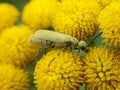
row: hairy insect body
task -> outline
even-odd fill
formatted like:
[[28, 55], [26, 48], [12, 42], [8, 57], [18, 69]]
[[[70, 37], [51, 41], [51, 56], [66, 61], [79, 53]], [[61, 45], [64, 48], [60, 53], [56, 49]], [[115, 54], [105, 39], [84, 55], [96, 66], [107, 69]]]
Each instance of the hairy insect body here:
[[55, 32], [48, 30], [39, 30], [35, 32], [30, 38], [30, 40], [32, 43], [39, 44], [46, 47], [51, 47], [60, 48], [65, 47], [65, 48], [69, 47], [73, 47], [74, 45], [74, 47], [78, 46], [79, 41], [75, 38], [70, 36], [70, 35], [63, 34], [61, 33]]
[[[72, 50], [73, 51], [75, 49], [77, 49], [79, 52], [81, 48], [82, 50], [87, 51], [86, 46], [87, 48], [87, 44], [86, 42], [81, 40], [82, 41], [78, 41], [76, 38], [72, 37], [69, 35], [64, 34], [48, 30], [39, 30], [35, 32], [30, 38], [30, 42], [37, 44], [41, 44], [39, 45], [43, 46], [44, 49], [49, 48], [61, 48], [60, 50], [68, 49], [68, 48]], [[49, 67], [51, 62], [52, 63], [53, 62], [55, 58], [54, 58], [50, 61], [49, 66], [48, 64]], [[59, 56], [60, 51], [58, 54]], [[38, 55], [39, 57], [39, 52]]]
[[[50, 48], [62, 48], [59, 50], [62, 50], [70, 48], [72, 51], [76, 49], [79, 53], [80, 49], [81, 49], [86, 52], [87, 52], [89, 51], [88, 46], [92, 43], [91, 41], [88, 45], [85, 41], [82, 41], [84, 40], [78, 41], [79, 40], [75, 38], [70, 36], [71, 35], [68, 35], [52, 31], [48, 30], [39, 30], [35, 32], [30, 38], [30, 42], [41, 45], [42, 47], [42, 51], [44, 51], [45, 51], [45, 49]], [[97, 37], [103, 33], [99, 33], [92, 41], [94, 41], [96, 38]], [[52, 63], [53, 62], [55, 58], [54, 58], [50, 61], [49, 65], [48, 65], [49, 67], [51, 62]], [[45, 52], [43, 52], [40, 56], [44, 55], [42, 54], [45, 54]], [[60, 53], [59, 51], [58, 56]], [[38, 55], [39, 57], [39, 53], [38, 52]]]

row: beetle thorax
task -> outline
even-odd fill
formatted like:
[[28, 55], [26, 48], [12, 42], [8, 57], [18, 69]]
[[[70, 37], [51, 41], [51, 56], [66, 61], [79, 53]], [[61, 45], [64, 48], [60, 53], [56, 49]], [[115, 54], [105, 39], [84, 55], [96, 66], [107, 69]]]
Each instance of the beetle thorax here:
[[78, 41], [79, 42], [76, 38], [72, 37], [73, 38], [70, 38], [71, 43], [75, 46], [78, 45]]
[[87, 43], [84, 41], [82, 40], [78, 42], [78, 47], [87, 47]]

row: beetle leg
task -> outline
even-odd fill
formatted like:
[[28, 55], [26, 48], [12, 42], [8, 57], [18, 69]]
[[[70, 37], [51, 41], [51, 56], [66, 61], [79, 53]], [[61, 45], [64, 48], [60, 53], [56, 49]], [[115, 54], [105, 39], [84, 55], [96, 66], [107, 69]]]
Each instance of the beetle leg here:
[[[59, 52], [57, 53], [57, 57], [60, 53], [60, 52], [64, 50], [66, 48], [59, 49]], [[55, 57], [50, 61], [49, 65], [48, 63], [48, 68], [53, 61], [54, 61]]]

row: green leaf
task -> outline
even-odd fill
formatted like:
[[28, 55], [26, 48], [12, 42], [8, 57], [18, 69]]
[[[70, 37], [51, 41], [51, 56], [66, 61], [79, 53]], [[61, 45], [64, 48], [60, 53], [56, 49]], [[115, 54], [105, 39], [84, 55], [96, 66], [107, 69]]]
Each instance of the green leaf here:
[[81, 88], [78, 90], [87, 90], [85, 88], [85, 84], [83, 84]]

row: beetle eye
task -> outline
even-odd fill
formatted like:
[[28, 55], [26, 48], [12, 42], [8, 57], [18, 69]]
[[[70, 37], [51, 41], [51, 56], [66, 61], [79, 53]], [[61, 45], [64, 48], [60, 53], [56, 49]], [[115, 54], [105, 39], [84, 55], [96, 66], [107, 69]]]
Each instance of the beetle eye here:
[[85, 48], [84, 45], [83, 47], [82, 45], [81, 48], [84, 52]]

